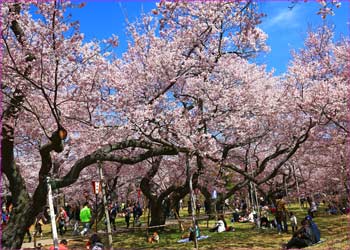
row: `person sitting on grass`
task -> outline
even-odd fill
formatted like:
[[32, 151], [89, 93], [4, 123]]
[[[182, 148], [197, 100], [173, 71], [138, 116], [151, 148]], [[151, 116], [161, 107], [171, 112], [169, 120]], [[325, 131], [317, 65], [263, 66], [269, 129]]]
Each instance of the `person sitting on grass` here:
[[245, 223], [249, 222], [249, 221], [248, 217], [240, 216], [242, 217], [240, 217], [238, 222], [241, 223]]
[[294, 233], [292, 238], [284, 247], [284, 249], [297, 248], [302, 248], [310, 246], [315, 243], [316, 243], [315, 236], [311, 228], [309, 220], [305, 219], [301, 222], [302, 227], [297, 231]]
[[104, 246], [102, 242], [101, 243], [101, 238], [96, 234], [92, 234], [86, 246], [86, 249], [89, 250], [103, 250], [104, 248]]
[[[58, 250], [68, 250], [68, 246], [67, 248], [68, 243], [67, 240], [63, 239], [62, 239], [59, 244], [58, 246]], [[48, 249], [50, 250], [54, 250], [54, 246], [52, 246]]]
[[315, 242], [312, 243], [316, 243], [320, 241], [320, 231], [316, 223], [313, 221], [311, 216], [309, 215], [308, 214], [305, 218], [305, 220], [308, 220], [312, 231], [314, 236], [315, 236]]
[[239, 210], [237, 209], [235, 209], [233, 213], [233, 216], [231, 220], [233, 222], [239, 222], [240, 214], [239, 215]]
[[338, 211], [335, 205], [329, 204], [328, 207], [327, 212], [331, 215], [335, 215], [339, 212]]
[[222, 214], [219, 218], [219, 219], [215, 227], [209, 230], [211, 232], [219, 232], [217, 233], [225, 232], [226, 230], [226, 223], [223, 215]]
[[189, 230], [190, 230], [189, 241], [194, 241], [195, 237], [198, 238], [200, 237], [200, 230], [198, 225], [198, 221], [195, 221], [195, 225], [193, 230], [192, 226]]
[[148, 238], [148, 243], [159, 243], [159, 238], [160, 240], [158, 233], [156, 232], [154, 232], [152, 236]]
[[249, 222], [254, 223], [255, 221], [255, 217], [256, 213], [255, 210], [251, 210], [248, 215], [248, 218]]

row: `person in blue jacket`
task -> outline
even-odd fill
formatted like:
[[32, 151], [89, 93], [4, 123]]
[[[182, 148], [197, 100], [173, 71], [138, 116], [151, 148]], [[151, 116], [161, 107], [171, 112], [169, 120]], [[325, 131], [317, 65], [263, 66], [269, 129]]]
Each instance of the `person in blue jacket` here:
[[320, 231], [316, 223], [313, 221], [311, 216], [309, 215], [308, 215], [304, 218], [309, 221], [311, 229], [315, 237], [315, 242], [312, 243], [316, 243], [320, 241]]

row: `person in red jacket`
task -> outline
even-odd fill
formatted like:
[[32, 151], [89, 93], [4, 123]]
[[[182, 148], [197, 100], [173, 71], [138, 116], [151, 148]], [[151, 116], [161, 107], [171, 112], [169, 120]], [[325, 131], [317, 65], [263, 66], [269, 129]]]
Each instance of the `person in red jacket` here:
[[[58, 249], [59, 250], [68, 250], [68, 245], [67, 247], [68, 243], [67, 240], [63, 239], [62, 239], [59, 244]], [[54, 250], [54, 246], [50, 246], [49, 250]]]

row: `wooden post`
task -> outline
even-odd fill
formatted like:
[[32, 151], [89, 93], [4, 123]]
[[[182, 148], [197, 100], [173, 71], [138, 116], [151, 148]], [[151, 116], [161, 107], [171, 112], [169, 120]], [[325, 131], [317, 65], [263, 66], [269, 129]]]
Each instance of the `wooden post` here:
[[50, 212], [51, 224], [52, 229], [52, 233], [54, 248], [56, 250], [58, 250], [58, 237], [57, 233], [56, 220], [53, 203], [52, 190], [50, 177], [47, 177], [48, 195], [48, 200]]
[[190, 173], [190, 167], [189, 156], [190, 155], [186, 154], [186, 167], [187, 177], [188, 175], [190, 176], [189, 180], [190, 196], [192, 208], [192, 221], [194, 233], [195, 234], [194, 241], [194, 248], [198, 250], [198, 243], [196, 235], [196, 226], [195, 209], [195, 202], [193, 192], [192, 179], [193, 175], [194, 174]]
[[95, 196], [95, 233], [97, 233], [98, 216], [98, 193], [96, 193]]
[[106, 193], [105, 186], [104, 178], [103, 174], [102, 165], [100, 161], [98, 161], [98, 164], [100, 181], [102, 185], [103, 207], [104, 206], [105, 215], [107, 223], [107, 227], [108, 239], [109, 249], [113, 249], [113, 242], [111, 228], [110, 220], [107, 205]]
[[255, 195], [256, 206], [257, 210], [257, 227], [260, 228], [260, 218], [261, 220], [260, 212], [259, 201], [256, 188], [256, 184], [254, 182], [253, 186]]

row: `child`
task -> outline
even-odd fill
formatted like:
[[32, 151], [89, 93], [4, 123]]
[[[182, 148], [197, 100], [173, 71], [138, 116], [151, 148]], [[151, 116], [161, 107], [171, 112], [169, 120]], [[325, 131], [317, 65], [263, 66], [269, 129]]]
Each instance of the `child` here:
[[148, 239], [148, 243], [155, 243], [153, 242], [158, 243], [159, 243], [159, 236], [157, 232], [154, 232], [151, 238], [150, 236]]
[[265, 205], [262, 209], [261, 214], [260, 225], [262, 229], [265, 229], [269, 227], [269, 208], [266, 206]]
[[290, 212], [290, 218], [292, 230], [293, 234], [296, 230], [297, 232], [298, 227], [297, 226], [297, 219], [295, 215], [294, 216], [293, 212]]

